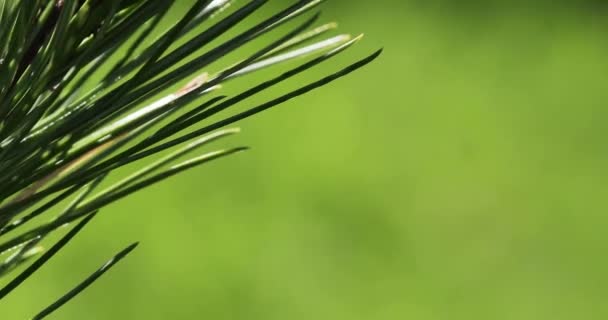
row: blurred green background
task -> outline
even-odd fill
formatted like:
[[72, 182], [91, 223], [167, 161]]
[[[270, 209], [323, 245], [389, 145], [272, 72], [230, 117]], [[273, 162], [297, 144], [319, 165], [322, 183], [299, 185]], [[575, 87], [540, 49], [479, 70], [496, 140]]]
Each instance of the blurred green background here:
[[[341, 32], [366, 33], [365, 40], [343, 56], [251, 102], [268, 100], [299, 84], [331, 72], [380, 47], [387, 49], [379, 61], [349, 77], [240, 124], [244, 132], [227, 143], [252, 145], [253, 151], [191, 171], [107, 208], [75, 241], [5, 302], [1, 319], [20, 319], [41, 309], [89, 274], [114, 253], [133, 241], [142, 241], [139, 249], [100, 281], [51, 318], [56, 319], [423, 319], [608, 319], [608, 243], [606, 210], [608, 206], [608, 108], [608, 67], [607, 8], [599, 1], [359, 1], [333, 0], [324, 5], [323, 22], [339, 20]], [[229, 94], [282, 70], [277, 68], [225, 87]], [[275, 0], [250, 19], [253, 23], [288, 3]], [[192, 0], [180, 1], [172, 16], [177, 17]]]

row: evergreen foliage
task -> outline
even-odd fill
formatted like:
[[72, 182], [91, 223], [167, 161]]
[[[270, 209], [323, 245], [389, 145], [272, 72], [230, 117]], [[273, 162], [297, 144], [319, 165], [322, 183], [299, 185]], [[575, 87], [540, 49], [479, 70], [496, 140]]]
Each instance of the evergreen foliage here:
[[[229, 14], [223, 10], [233, 2], [229, 0], [199, 0], [171, 27], [158, 34], [156, 27], [176, 1], [116, 0], [0, 0], [0, 159], [0, 277], [12, 277], [0, 291], [0, 301], [17, 288], [56, 254], [107, 205], [179, 173], [215, 160], [244, 151], [245, 147], [202, 152], [185, 160], [180, 159], [215, 141], [238, 133], [238, 129], [223, 129], [234, 123], [325, 85], [366, 65], [380, 55], [379, 51], [340, 70], [244, 111], [215, 120], [210, 118], [276, 85], [331, 59], [353, 45], [361, 38], [347, 35], [328, 36], [328, 32], [336, 28], [334, 23], [314, 27], [319, 15], [313, 12], [323, 0], [300, 0], [264, 20], [249, 22], [249, 16], [269, 1], [265, 0], [245, 1]], [[231, 97], [218, 95], [223, 84], [233, 79], [295, 58], [308, 59], [298, 65]], [[112, 258], [79, 285], [38, 314], [34, 319], [42, 319], [75, 296], [135, 248], [134, 243]], [[261, 49], [239, 61], [224, 61], [226, 55], [253, 41], [268, 41], [267, 33], [297, 18], [304, 20]], [[168, 154], [104, 189], [97, 190], [104, 178], [115, 170], [170, 149]], [[75, 224], [60, 240], [45, 251], [40, 245], [48, 235], [69, 224]], [[222, 42], [223, 36], [236, 25], [245, 23], [254, 25], [245, 31]], [[209, 64], [222, 62], [227, 67], [215, 74], [204, 73]], [[160, 93], [185, 82], [180, 90], [158, 97]], [[59, 206], [63, 206], [59, 214], [49, 214]]]

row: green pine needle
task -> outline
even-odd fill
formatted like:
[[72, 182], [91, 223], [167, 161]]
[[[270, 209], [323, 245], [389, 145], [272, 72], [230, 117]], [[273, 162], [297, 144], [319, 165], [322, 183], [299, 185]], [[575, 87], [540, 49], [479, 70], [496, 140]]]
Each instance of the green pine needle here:
[[[189, 154], [240, 131], [225, 127], [326, 85], [361, 68], [377, 58], [379, 51], [317, 80], [238, 113], [211, 120], [212, 116], [230, 111], [234, 107], [335, 57], [360, 41], [362, 37], [334, 33], [338, 25], [333, 22], [315, 26], [320, 14], [312, 13], [324, 0], [299, 0], [263, 20], [251, 17], [270, 0], [250, 0], [238, 5], [232, 0], [195, 0], [186, 13], [166, 28], [159, 27], [176, 1], [124, 0], [0, 0], [0, 161], [0, 277], [7, 278], [24, 267], [0, 289], [0, 300], [16, 289], [69, 243], [90, 220], [107, 205], [183, 172], [249, 149], [242, 147], [206, 151], [187, 158]], [[297, 59], [305, 60], [297, 66], [281, 72], [231, 97], [218, 94], [222, 87], [252, 73]], [[122, 251], [74, 289], [33, 318], [42, 319], [76, 296], [135, 248], [136, 243]], [[99, 191], [102, 180], [118, 169], [177, 147], [178, 148]], [[264, 43], [258, 51], [231, 62], [227, 57], [248, 43]], [[63, 226], [78, 223], [46, 251], [42, 245], [48, 235], [62, 232]], [[303, 17], [302, 21], [286, 30], [280, 37], [272, 38], [269, 33]], [[230, 37], [227, 32], [244, 23], [250, 27]], [[218, 73], [210, 74], [205, 71], [211, 64], [223, 66]], [[54, 217], [50, 213], [68, 201], [67, 206]], [[184, 83], [178, 90], [169, 90]]]

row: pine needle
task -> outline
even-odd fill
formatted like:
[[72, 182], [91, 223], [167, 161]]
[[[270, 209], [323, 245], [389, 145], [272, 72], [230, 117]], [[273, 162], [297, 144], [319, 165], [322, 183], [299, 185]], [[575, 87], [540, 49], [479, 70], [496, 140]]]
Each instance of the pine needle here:
[[[108, 205], [176, 175], [217, 160], [249, 149], [244, 147], [198, 150], [240, 131], [225, 127], [324, 86], [363, 67], [378, 57], [379, 51], [304, 86], [293, 78], [337, 56], [362, 39], [345, 34], [336, 34], [337, 23], [317, 24], [321, 12], [314, 12], [324, 0], [300, 0], [267, 17], [257, 18], [260, 9], [270, 0], [251, 0], [243, 3], [227, 0], [197, 0], [176, 21], [166, 21], [168, 12], [177, 1], [117, 0], [100, 1], [82, 0], [0, 0], [0, 258], [0, 276], [7, 277], [20, 270], [0, 291], [0, 301], [33, 275], [72, 240], [76, 234]], [[136, 243], [120, 252], [89, 277], [33, 318], [42, 319], [78, 295], [135, 248]], [[260, 70], [277, 67], [294, 60], [303, 60], [298, 66], [280, 72], [230, 97], [217, 94], [221, 88]], [[296, 89], [276, 94], [276, 98], [231, 115], [232, 109], [253, 97], [290, 81]], [[101, 181], [119, 169], [171, 149], [167, 155], [139, 168], [131, 169], [125, 177], [99, 191]], [[49, 236], [72, 224], [77, 224], [46, 251], [42, 245]], [[252, 43], [260, 49], [246, 56], [242, 48]], [[240, 25], [247, 26], [235, 35], [229, 31]], [[221, 71], [212, 74], [208, 70], [212, 65]], [[50, 215], [60, 206], [64, 208], [55, 216]], [[277, 38], [271, 31], [284, 29]], [[224, 113], [223, 118], [211, 120], [218, 113]], [[230, 14], [225, 8], [236, 5]], [[165, 20], [170, 26], [159, 29]]]

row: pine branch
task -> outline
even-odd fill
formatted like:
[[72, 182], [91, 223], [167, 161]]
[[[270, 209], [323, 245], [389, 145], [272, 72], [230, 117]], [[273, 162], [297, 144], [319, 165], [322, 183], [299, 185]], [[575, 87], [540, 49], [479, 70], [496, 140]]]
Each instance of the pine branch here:
[[[218, 120], [212, 120], [212, 116], [225, 113], [255, 96], [323, 64], [356, 44], [361, 38], [335, 32], [337, 24], [332, 22], [315, 26], [321, 12], [313, 12], [324, 0], [300, 0], [259, 21], [252, 17], [270, 0], [249, 0], [228, 12], [227, 7], [236, 5], [232, 0], [198, 0], [178, 19], [166, 28], [158, 30], [175, 1], [123, 0], [26, 0], [20, 1], [0, 0], [0, 146], [0, 259], [0, 277], [6, 277], [25, 267], [0, 290], [0, 300], [15, 290], [68, 244], [92, 218], [108, 205], [178, 174], [248, 149], [244, 147], [221, 149], [187, 156], [200, 148], [239, 132], [225, 127], [324, 86], [366, 65], [378, 57], [379, 51], [317, 80], [238, 113], [228, 114]], [[269, 78], [231, 97], [217, 94], [223, 87], [249, 74], [297, 59], [304, 60], [301, 64]], [[41, 320], [80, 293], [137, 246], [133, 244], [121, 252], [83, 282], [35, 317]], [[101, 181], [115, 170], [177, 147], [170, 153], [100, 191], [96, 191]], [[46, 251], [41, 245], [48, 235], [62, 232], [62, 225], [77, 224]], [[262, 44], [259, 50], [234, 61], [225, 58], [250, 43]], [[227, 37], [228, 31], [241, 24], [248, 24], [248, 28], [232, 37]], [[210, 74], [205, 71], [211, 64], [223, 66], [218, 73]], [[278, 38], [271, 38], [270, 31], [287, 28]], [[49, 214], [68, 201], [68, 205], [56, 216]], [[186, 84], [167, 94], [159, 94], [182, 83]], [[187, 132], [200, 123], [200, 129]]]

